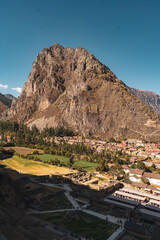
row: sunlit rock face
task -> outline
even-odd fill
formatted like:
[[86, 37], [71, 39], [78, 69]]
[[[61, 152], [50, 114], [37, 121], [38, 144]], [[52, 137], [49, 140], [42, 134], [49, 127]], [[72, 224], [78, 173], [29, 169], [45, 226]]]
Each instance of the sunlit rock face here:
[[113, 72], [94, 57], [93, 55], [82, 48], [78, 47], [75, 50], [69, 47], [65, 48], [56, 43], [55, 45], [49, 48], [45, 48], [37, 57], [33, 64], [32, 71], [29, 75], [28, 79], [24, 86], [21, 94], [17, 100], [14, 100], [10, 109], [5, 116], [6, 119], [13, 119], [21, 122], [25, 122], [30, 125], [36, 124], [40, 128], [62, 125], [66, 127], [71, 127], [80, 134], [87, 135], [89, 130], [97, 136], [108, 138], [112, 137], [119, 138], [128, 137], [157, 138], [160, 134], [160, 124], [159, 117], [146, 105], [135, 96], [131, 92], [125, 84], [117, 78]]

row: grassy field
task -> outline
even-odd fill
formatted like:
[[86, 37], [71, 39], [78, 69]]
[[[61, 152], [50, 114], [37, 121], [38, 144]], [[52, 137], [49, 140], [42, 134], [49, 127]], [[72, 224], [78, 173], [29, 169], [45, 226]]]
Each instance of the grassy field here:
[[[47, 154], [43, 154], [43, 151], [41, 150], [37, 150], [42, 154], [38, 155], [34, 154], [33, 156], [35, 156], [41, 159], [44, 163], [40, 163], [34, 161], [21, 158], [17, 157], [14, 156], [12, 159], [6, 160], [5, 161], [6, 164], [10, 167], [18, 171], [23, 173], [27, 173], [39, 175], [48, 174], [52, 174], [52, 170], [56, 168], [57, 168], [56, 172], [64, 172], [62, 167], [62, 171], [61, 169], [55, 166], [48, 165], [47, 162], [52, 159], [59, 159], [61, 163], [67, 165], [69, 158], [62, 156]], [[83, 169], [87, 171], [91, 171], [94, 170], [97, 164], [96, 163], [88, 162], [87, 162], [83, 160], [75, 160], [73, 167], [75, 166], [79, 166], [83, 168]], [[6, 150], [12, 149], [16, 151], [17, 153], [27, 155], [32, 155], [35, 150], [36, 152], [36, 149], [32, 149], [23, 147], [5, 147]], [[38, 172], [37, 170], [37, 168], [38, 166], [40, 167]], [[70, 171], [69, 168], [68, 171]], [[29, 169], [30, 167], [30, 171]]]
[[67, 157], [55, 155], [48, 154], [38, 155], [34, 154], [33, 156], [35, 156], [39, 158], [43, 161], [48, 162], [52, 159], [56, 159], [56, 158], [60, 160], [61, 162], [62, 163], [67, 164], [67, 163], [69, 159]]
[[[55, 159], [56, 158], [60, 160], [60, 162], [67, 165], [67, 164], [69, 160], [67, 157], [55, 155], [48, 154], [45, 154], [41, 155], [33, 155], [41, 159], [42, 161], [47, 162], [52, 159]], [[91, 171], [95, 169], [93, 168], [95, 168], [97, 164], [96, 163], [88, 162], [81, 160], [75, 160], [73, 167], [74, 166], [78, 165], [82, 167], [87, 171]]]
[[106, 240], [109, 236], [113, 234], [113, 232], [117, 229], [117, 225], [109, 222], [84, 213], [67, 212], [63, 213], [58, 213], [42, 214], [34, 215], [34, 216], [58, 226], [76, 233], [82, 236], [89, 237], [87, 238], [92, 238], [95, 240], [103, 239]]
[[73, 166], [76, 165], [78, 165], [84, 168], [84, 170], [89, 171], [90, 171], [94, 170], [97, 165], [97, 163], [88, 162], [81, 160], [76, 160]]
[[45, 204], [46, 208], [45, 210], [52, 210], [63, 209], [67, 208], [65, 209], [73, 208], [72, 204], [70, 202], [63, 193], [59, 195], [52, 198], [51, 200], [43, 201], [43, 204]]
[[46, 163], [37, 162], [32, 160], [24, 159], [20, 157], [16, 156], [11, 157], [13, 158], [9, 158], [3, 161], [2, 160], [2, 164], [21, 173], [37, 175], [41, 175], [58, 174], [66, 174], [74, 172], [74, 171], [69, 169], [69, 168], [53, 166]]

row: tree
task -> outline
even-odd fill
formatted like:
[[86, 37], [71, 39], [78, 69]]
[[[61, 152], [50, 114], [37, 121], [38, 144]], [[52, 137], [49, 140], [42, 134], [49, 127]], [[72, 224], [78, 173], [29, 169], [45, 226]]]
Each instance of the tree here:
[[138, 169], [145, 170], [146, 168], [145, 164], [141, 161], [137, 161], [137, 165], [136, 165]]
[[72, 167], [74, 163], [74, 159], [73, 155], [69, 157], [69, 162], [68, 163], [69, 167]]
[[116, 142], [115, 137], [114, 139], [113, 137], [109, 139], [109, 142]]
[[106, 161], [105, 160], [101, 160], [98, 165], [97, 164], [96, 170], [102, 172], [107, 172], [109, 169], [109, 167]]

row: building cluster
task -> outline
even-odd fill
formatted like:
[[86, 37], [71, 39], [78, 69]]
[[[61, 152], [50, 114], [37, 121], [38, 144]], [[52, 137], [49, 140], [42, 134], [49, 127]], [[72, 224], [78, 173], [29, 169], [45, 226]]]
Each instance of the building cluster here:
[[117, 151], [121, 150], [132, 156], [131, 161], [142, 160], [146, 159], [150, 157], [152, 160], [155, 159], [159, 160], [160, 158], [160, 144], [152, 143], [145, 143], [141, 140], [133, 139], [129, 139], [119, 142], [109, 142], [100, 140], [83, 138], [84, 137], [79, 136], [75, 136], [73, 137], [55, 137], [55, 139], [54, 139], [56, 143], [60, 143], [61, 141], [65, 141], [69, 144], [84, 143], [84, 144], [94, 148], [99, 152], [103, 151], [108, 149], [112, 151]]
[[130, 168], [126, 165], [123, 165], [122, 167], [125, 173], [128, 173], [129, 177], [129, 179], [133, 182], [137, 182], [139, 183], [144, 182], [155, 185], [160, 186], [160, 174], [153, 173], [147, 172], [142, 171], [144, 170], [138, 169], [134, 169]]

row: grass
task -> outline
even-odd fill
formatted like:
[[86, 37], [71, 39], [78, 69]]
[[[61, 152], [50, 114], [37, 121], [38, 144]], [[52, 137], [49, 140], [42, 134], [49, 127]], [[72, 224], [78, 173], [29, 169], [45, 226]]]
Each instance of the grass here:
[[105, 220], [102, 220], [98, 218], [81, 212], [77, 214], [76, 212], [71, 212], [73, 213], [67, 212], [62, 213], [40, 214], [33, 216], [38, 217], [55, 225], [65, 229], [69, 230], [78, 234], [85, 237], [92, 238], [95, 240], [103, 239], [105, 240], [116, 231], [117, 227], [117, 225], [109, 222]]
[[70, 203], [68, 199], [62, 194], [61, 195], [57, 197], [53, 197], [53, 199], [52, 200], [44, 201], [43, 202], [47, 207], [46, 211], [47, 210], [53, 210], [69, 208], [73, 208], [73, 207]]
[[47, 162], [48, 162], [52, 159], [56, 159], [56, 158], [60, 160], [61, 162], [62, 163], [67, 164], [67, 163], [69, 160], [67, 157], [55, 155], [48, 154], [38, 155], [34, 154], [33, 156], [35, 156], [41, 159], [42, 161]]
[[[47, 163], [48, 162], [50, 161], [48, 160], [55, 159], [56, 159], [56, 158], [60, 160], [60, 162], [66, 165], [67, 165], [67, 164], [69, 160], [70, 159], [64, 156], [61, 156], [48, 154], [45, 154], [41, 155], [32, 155], [37, 157], [39, 158], [43, 161]], [[94, 170], [97, 164], [96, 163], [88, 162], [81, 160], [75, 160], [73, 167], [78, 165], [84, 168], [84, 170], [89, 171], [90, 171]]]
[[17, 156], [13, 156], [12, 158], [9, 158], [3, 161], [2, 164], [21, 173], [37, 175], [42, 175], [59, 174], [67, 174], [73, 172], [73, 170], [71, 171], [70, 169], [63, 167], [59, 167], [50, 165], [46, 163], [39, 162], [32, 160], [25, 159]]
[[90, 171], [94, 170], [97, 165], [97, 163], [89, 162], [81, 160], [76, 160], [73, 166], [76, 165], [78, 165], [84, 168], [84, 170], [89, 171]]

